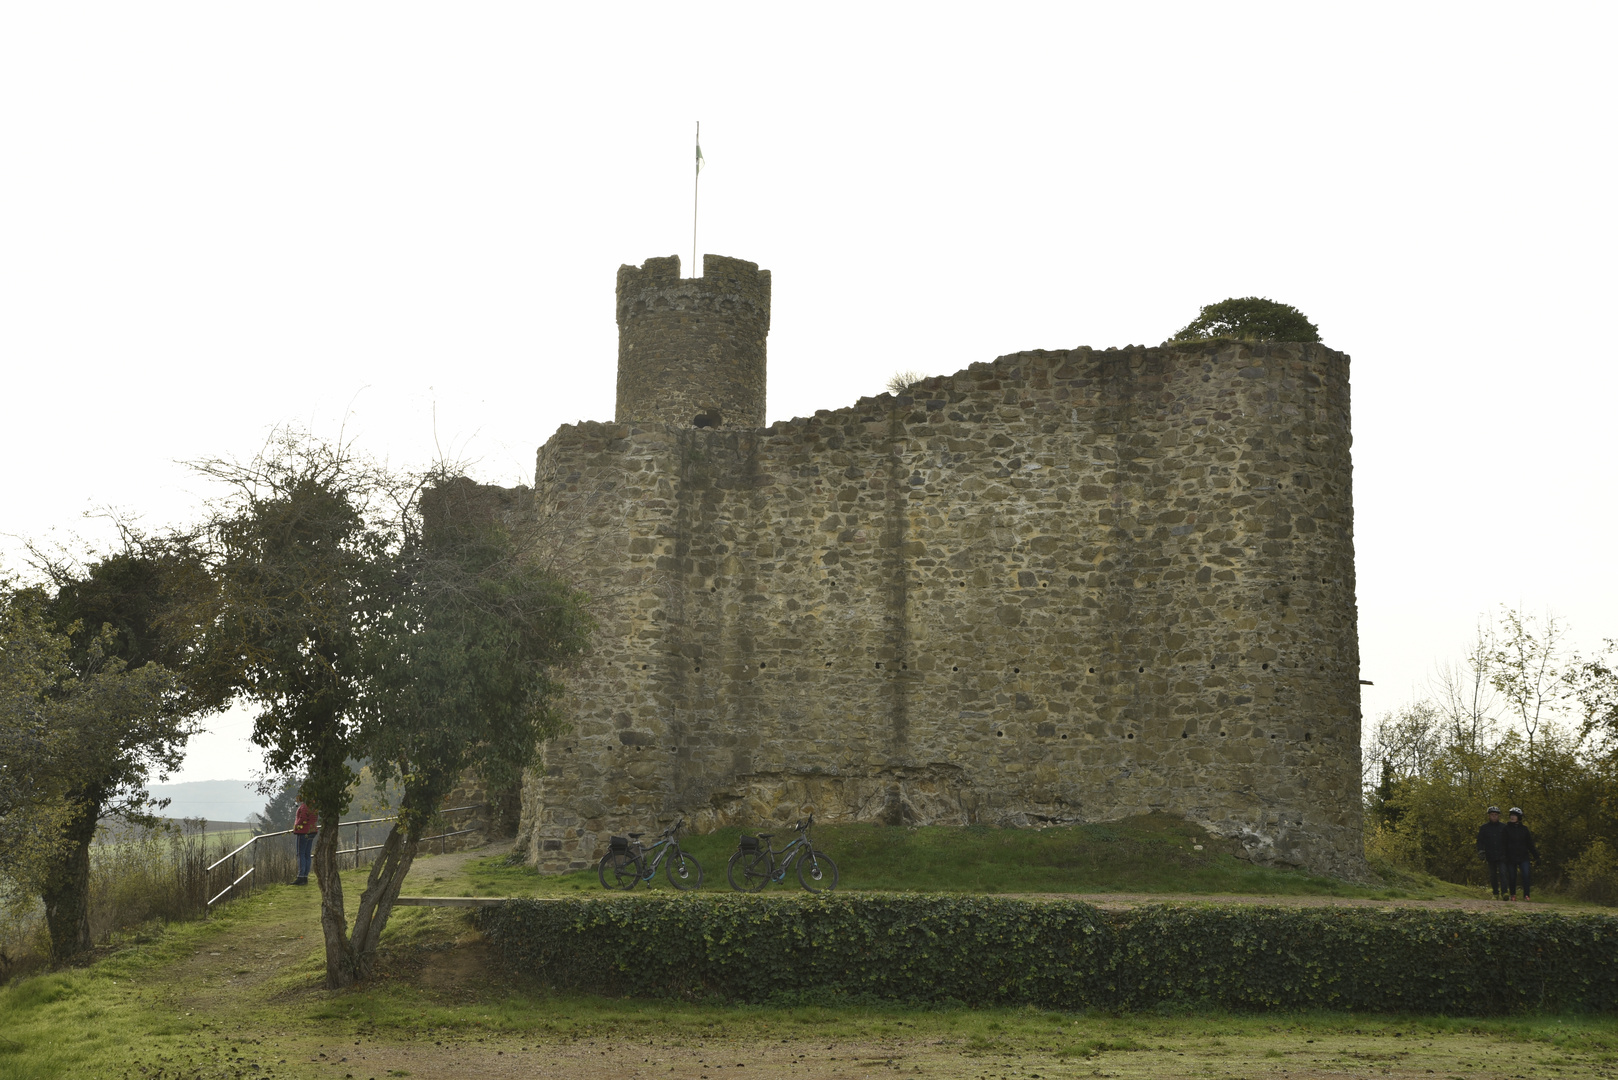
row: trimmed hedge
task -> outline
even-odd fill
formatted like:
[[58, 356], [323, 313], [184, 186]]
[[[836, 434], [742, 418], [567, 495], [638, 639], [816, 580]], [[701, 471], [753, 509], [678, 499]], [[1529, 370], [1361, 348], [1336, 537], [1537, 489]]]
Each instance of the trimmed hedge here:
[[765, 897], [728, 895], [512, 901], [478, 912], [478, 923], [512, 968], [554, 986], [615, 995], [693, 997], [757, 1003], [889, 1001], [973, 1005], [1032, 1005], [1061, 1009], [1141, 1010], [1158, 1008], [1327, 1009], [1472, 1015], [1530, 1010], [1612, 1010], [1618, 1007], [1618, 916], [1481, 914], [1455, 911], [1356, 907], [1150, 906], [1114, 913], [1074, 901], [1039, 902], [975, 895], [852, 895]]

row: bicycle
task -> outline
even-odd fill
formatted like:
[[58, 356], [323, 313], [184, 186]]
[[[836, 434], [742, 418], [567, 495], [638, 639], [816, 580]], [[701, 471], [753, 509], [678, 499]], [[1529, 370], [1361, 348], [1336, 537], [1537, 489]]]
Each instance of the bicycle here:
[[650, 882], [661, 865], [670, 884], [676, 889], [687, 890], [701, 888], [703, 869], [694, 857], [682, 851], [675, 836], [684, 823], [683, 817], [662, 832], [658, 840], [649, 849], [640, 842], [643, 832], [610, 837], [609, 851], [598, 863], [598, 877], [603, 888], [629, 891], [643, 880]]
[[808, 830], [814, 824], [813, 814], [792, 826], [800, 835], [782, 849], [772, 849], [769, 843], [774, 833], [740, 837], [739, 849], [732, 855], [727, 865], [727, 879], [736, 891], [758, 892], [771, 881], [784, 882], [788, 868], [795, 863], [799, 884], [810, 892], [827, 892], [837, 888], [838, 870], [834, 861], [823, 852], [815, 851]]

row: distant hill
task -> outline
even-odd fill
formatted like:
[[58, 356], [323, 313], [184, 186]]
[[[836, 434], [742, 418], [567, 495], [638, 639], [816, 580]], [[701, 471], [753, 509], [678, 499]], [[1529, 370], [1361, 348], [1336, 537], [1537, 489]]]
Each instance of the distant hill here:
[[160, 814], [170, 818], [204, 818], [211, 822], [243, 822], [252, 814], [262, 812], [268, 799], [254, 791], [252, 782], [244, 780], [209, 780], [167, 784], [150, 785], [147, 790], [156, 798], [170, 798], [173, 802]]

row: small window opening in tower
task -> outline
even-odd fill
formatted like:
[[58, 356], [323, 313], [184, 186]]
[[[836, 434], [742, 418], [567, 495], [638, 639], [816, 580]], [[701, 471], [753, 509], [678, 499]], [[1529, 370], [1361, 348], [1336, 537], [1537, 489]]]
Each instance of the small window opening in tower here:
[[709, 407], [695, 416], [692, 422], [693, 426], [699, 428], [719, 428], [722, 423], [722, 415], [720, 409], [713, 407]]

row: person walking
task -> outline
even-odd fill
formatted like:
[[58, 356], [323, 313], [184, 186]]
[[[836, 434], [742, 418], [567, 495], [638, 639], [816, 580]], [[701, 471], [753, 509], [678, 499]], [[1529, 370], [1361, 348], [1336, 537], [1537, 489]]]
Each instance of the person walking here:
[[1478, 852], [1488, 865], [1490, 886], [1495, 899], [1502, 899], [1506, 857], [1504, 839], [1506, 825], [1501, 822], [1499, 806], [1489, 806], [1487, 810], [1487, 820], [1478, 830], [1476, 845]]
[[292, 884], [306, 887], [312, 861], [312, 852], [318, 830], [318, 816], [315, 810], [307, 804], [307, 790], [300, 790], [293, 830], [297, 846], [297, 877]]
[[1530, 860], [1537, 861], [1539, 857], [1533, 834], [1522, 821], [1523, 813], [1519, 807], [1512, 807], [1508, 813], [1508, 821], [1503, 830], [1503, 845], [1505, 857], [1506, 881], [1509, 888], [1508, 901], [1515, 900], [1518, 874], [1522, 877], [1523, 901], [1531, 900]]

